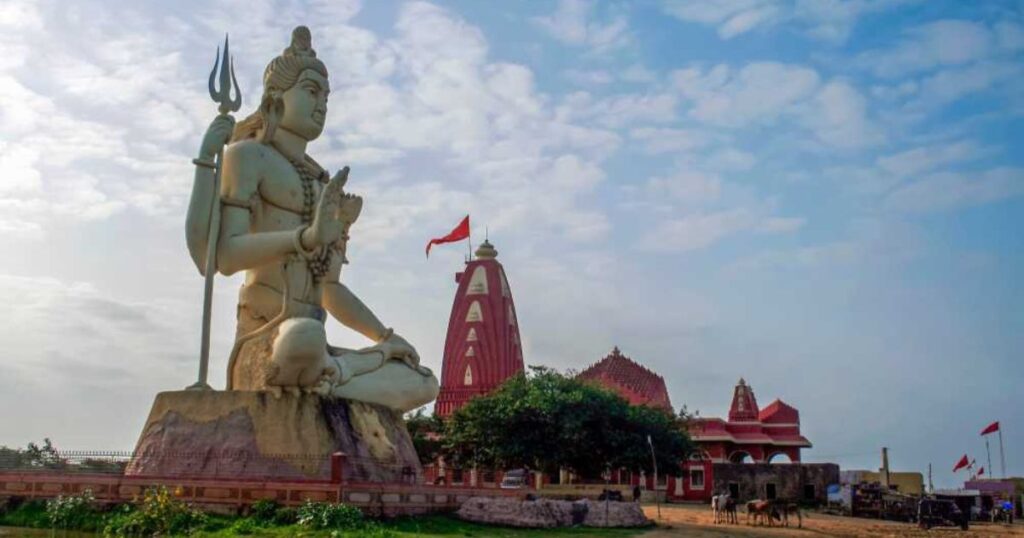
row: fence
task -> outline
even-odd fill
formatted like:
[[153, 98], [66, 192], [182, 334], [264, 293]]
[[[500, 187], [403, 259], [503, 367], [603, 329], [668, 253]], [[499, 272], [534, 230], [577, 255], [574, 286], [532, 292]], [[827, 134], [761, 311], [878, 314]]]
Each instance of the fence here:
[[188, 478], [251, 479], [261, 480], [267, 477], [292, 481], [314, 481], [375, 482], [412, 484], [424, 482], [421, 467], [370, 458], [350, 456], [339, 453], [327, 454], [260, 454], [249, 451], [222, 450], [218, 451], [196, 452], [148, 451], [141, 453], [110, 451], [56, 451], [32, 454], [20, 451], [0, 451], [0, 471], [37, 472], [58, 472], [66, 474], [88, 474]]

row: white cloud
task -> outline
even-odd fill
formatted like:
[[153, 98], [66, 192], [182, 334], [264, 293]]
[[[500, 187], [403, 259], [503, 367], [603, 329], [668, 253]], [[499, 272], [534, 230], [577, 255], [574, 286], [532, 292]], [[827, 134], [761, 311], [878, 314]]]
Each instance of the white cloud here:
[[795, 218], [764, 217], [749, 209], [741, 207], [712, 212], [696, 212], [680, 217], [667, 219], [663, 221], [653, 230], [644, 236], [639, 245], [642, 250], [665, 252], [686, 252], [706, 248], [730, 236], [746, 231], [752, 231], [770, 234], [787, 233], [795, 231], [803, 225], [804, 220]]
[[596, 52], [603, 52], [622, 47], [630, 42], [628, 22], [625, 16], [621, 14], [612, 15], [605, 21], [597, 21], [593, 15], [594, 3], [588, 0], [561, 0], [556, 11], [550, 15], [533, 18], [533, 22], [555, 39], [573, 46], [586, 46]]
[[801, 66], [769, 62], [749, 63], [737, 71], [722, 63], [706, 71], [696, 68], [677, 70], [672, 75], [674, 86], [692, 105], [689, 111], [690, 116], [700, 121], [720, 126], [739, 127], [754, 123], [771, 123], [781, 115], [792, 111], [793, 106], [809, 98], [819, 86], [820, 78], [814, 70]]
[[879, 143], [884, 139], [883, 132], [869, 120], [867, 102], [858, 90], [845, 81], [833, 80], [824, 85], [816, 94], [803, 114], [802, 123], [815, 133], [818, 139], [832, 147], [843, 148], [858, 148]]
[[896, 189], [885, 198], [884, 205], [887, 209], [913, 213], [925, 213], [947, 211], [990, 203], [1009, 198], [1024, 195], [1024, 169], [1004, 167], [984, 171], [969, 173], [939, 172]]
[[681, 20], [713, 26], [721, 39], [728, 40], [757, 29], [768, 29], [788, 23], [810, 37], [833, 44], [840, 44], [846, 41], [857, 22], [863, 16], [888, 9], [907, 2], [903, 0], [663, 0], [662, 5], [665, 12]]
[[575, 84], [583, 86], [596, 86], [609, 84], [615, 80], [612, 74], [604, 70], [589, 70], [569, 69], [564, 72], [564, 76], [569, 80]]
[[952, 164], [974, 160], [991, 152], [970, 139], [956, 142], [920, 147], [887, 156], [879, 157], [876, 162], [879, 167], [890, 174], [901, 176], [912, 176]]
[[564, 121], [585, 121], [609, 128], [618, 128], [641, 122], [666, 123], [676, 119], [677, 97], [670, 93], [651, 93], [621, 94], [597, 98], [587, 92], [576, 92], [567, 96], [557, 110], [558, 118]]
[[905, 31], [904, 38], [893, 47], [864, 52], [857, 57], [856, 63], [882, 77], [901, 77], [914, 73], [931, 70], [937, 67], [963, 65], [989, 57], [993, 52], [995, 41], [993, 33], [986, 25], [974, 21], [958, 20], [938, 20]]
[[670, 128], [642, 127], [629, 130], [629, 137], [640, 142], [645, 152], [650, 154], [671, 153], [676, 153], [694, 150], [708, 145], [711, 141], [711, 136], [706, 133], [697, 130]]
[[670, 176], [656, 177], [649, 179], [646, 186], [647, 192], [656, 198], [667, 196], [672, 200], [687, 205], [700, 204], [715, 201], [719, 198], [722, 188], [722, 180], [717, 176], [692, 169], [678, 171]]

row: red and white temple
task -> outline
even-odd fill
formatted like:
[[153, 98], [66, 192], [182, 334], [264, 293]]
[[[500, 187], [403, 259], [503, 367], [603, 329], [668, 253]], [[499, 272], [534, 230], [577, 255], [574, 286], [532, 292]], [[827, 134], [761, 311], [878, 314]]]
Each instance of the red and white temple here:
[[435, 415], [446, 417], [474, 397], [489, 393], [510, 377], [524, 370], [523, 355], [515, 307], [506, 275], [502, 266], [496, 259], [498, 253], [486, 239], [476, 251], [475, 259], [468, 261], [464, 270], [454, 276], [458, 285], [449, 321], [442, 366], [440, 392], [435, 404]]
[[702, 452], [703, 458], [715, 463], [752, 461], [758, 463], [770, 463], [782, 456], [794, 463], [801, 460], [801, 448], [809, 448], [813, 445], [800, 432], [799, 410], [777, 399], [763, 409], [759, 408], [752, 388], [741, 378], [735, 388], [727, 421], [720, 418], [696, 418], [691, 421], [689, 433]]
[[661, 408], [673, 412], [665, 382], [661, 376], [623, 355], [616, 345], [609, 355], [580, 372], [576, 378], [596, 383], [619, 394], [633, 405], [644, 405]]

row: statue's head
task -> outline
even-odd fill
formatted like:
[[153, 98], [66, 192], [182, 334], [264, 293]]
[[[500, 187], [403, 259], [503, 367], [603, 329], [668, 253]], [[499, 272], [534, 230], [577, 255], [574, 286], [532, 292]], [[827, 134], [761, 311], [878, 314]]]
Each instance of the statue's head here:
[[233, 141], [259, 136], [263, 142], [270, 142], [277, 128], [284, 129], [310, 141], [316, 139], [322, 132], [326, 116], [329, 87], [327, 70], [311, 46], [311, 35], [308, 27], [300, 26], [293, 30], [291, 44], [281, 55], [273, 59], [265, 69], [263, 94], [257, 111], [237, 124], [232, 137]]

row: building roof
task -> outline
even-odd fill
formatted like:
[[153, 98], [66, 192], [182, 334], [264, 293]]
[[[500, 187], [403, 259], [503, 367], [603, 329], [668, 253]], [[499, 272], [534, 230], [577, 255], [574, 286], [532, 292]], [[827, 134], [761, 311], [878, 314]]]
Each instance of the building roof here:
[[[672, 409], [664, 378], [634, 361], [621, 353], [618, 347], [614, 347], [611, 353], [601, 360], [585, 369], [577, 375], [578, 379], [596, 381], [609, 388], [617, 391], [632, 403]], [[624, 394], [620, 389], [624, 389], [633, 394]]]
[[779, 424], [799, 424], [799, 414], [798, 410], [782, 401], [778, 398], [760, 411], [758, 418], [762, 423]]
[[689, 432], [693, 440], [699, 442], [725, 442], [741, 445], [749, 445], [753, 444], [808, 448], [812, 446], [811, 442], [800, 433], [798, 410], [782, 401], [777, 399], [763, 409], [758, 408], [753, 389], [741, 378], [735, 387], [733, 399], [727, 420], [720, 418], [696, 418], [691, 421]]

